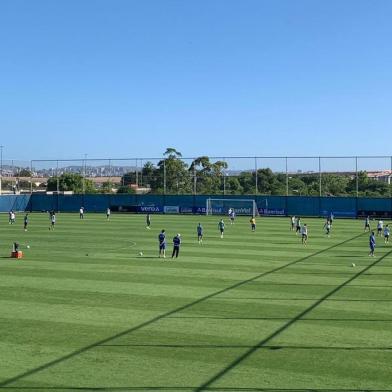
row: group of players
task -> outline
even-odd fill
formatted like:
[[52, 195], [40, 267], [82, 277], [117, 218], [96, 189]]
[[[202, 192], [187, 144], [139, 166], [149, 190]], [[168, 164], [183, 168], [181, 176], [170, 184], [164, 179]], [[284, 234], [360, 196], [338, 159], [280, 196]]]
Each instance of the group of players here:
[[[307, 245], [308, 235], [308, 227], [306, 223], [302, 225], [300, 217], [292, 216], [290, 219], [291, 227], [291, 231], [295, 231], [296, 235], [300, 234], [301, 236], [301, 240], [303, 245]], [[329, 236], [330, 229], [332, 222], [333, 217], [327, 219], [327, 222], [331, 222], [329, 224], [328, 234]]]
[[[8, 223], [12, 225], [15, 224], [16, 220], [16, 216], [14, 211], [12, 209], [8, 214]], [[29, 221], [28, 214], [29, 213], [26, 213], [23, 219], [24, 225], [24, 231], [27, 231], [28, 221]]]
[[[308, 227], [306, 223], [302, 224], [300, 217], [290, 216], [290, 223], [291, 231], [301, 235], [301, 241], [303, 245], [307, 245], [308, 235]], [[370, 252], [368, 256], [374, 256], [376, 245], [376, 237], [375, 232], [371, 230], [370, 218], [368, 215], [365, 220], [364, 231], [370, 232], [369, 243]], [[388, 223], [384, 227], [384, 222], [380, 219], [377, 224], [377, 236], [384, 236], [384, 243], [389, 244], [390, 230]], [[165, 229], [158, 234], [159, 250], [159, 257], [166, 258], [166, 246], [167, 246]], [[172, 241], [173, 245], [172, 258], [179, 256], [181, 242], [181, 235], [177, 232]], [[327, 218], [323, 227], [328, 238], [331, 233], [334, 217], [331, 212]], [[50, 223], [49, 230], [54, 230], [56, 219], [56, 212], [53, 210], [48, 212]], [[198, 242], [201, 246], [203, 239], [203, 227], [199, 222], [196, 229]], [[218, 229], [220, 233], [220, 238], [224, 238], [225, 224], [223, 218], [218, 223]], [[228, 209], [228, 215], [231, 225], [235, 223], [236, 214], [233, 208]], [[8, 215], [9, 224], [15, 224], [15, 213], [12, 209]], [[256, 229], [256, 220], [253, 215], [250, 220], [251, 230], [254, 233]], [[24, 231], [27, 231], [29, 219], [29, 214], [26, 213], [23, 220], [24, 224]], [[146, 220], [146, 228], [151, 230], [151, 215], [147, 213]], [[79, 208], [79, 215], [80, 219], [84, 219], [84, 206]], [[108, 207], [105, 214], [108, 221], [110, 219], [111, 211]]]
[[[308, 237], [308, 228], [306, 224], [302, 225], [300, 217], [292, 216], [290, 219], [291, 226], [291, 230], [297, 234], [301, 234], [302, 238], [302, 244], [306, 245]], [[370, 218], [368, 215], [365, 220], [364, 231], [370, 231], [369, 245], [370, 251], [368, 255], [374, 257], [374, 254], [376, 246], [376, 239], [375, 232], [371, 230], [370, 222]], [[377, 224], [377, 236], [384, 236], [384, 243], [389, 244], [390, 230], [388, 223], [384, 228], [384, 222], [380, 219]], [[330, 236], [334, 217], [332, 213], [327, 217], [324, 227], [325, 233], [329, 238]]]
[[[159, 254], [159, 258], [166, 258], [166, 246], [167, 246], [165, 229], [164, 229], [158, 234]], [[171, 258], [178, 257], [180, 249], [181, 243], [181, 236], [179, 233], [172, 239], [173, 245], [173, 249]], [[197, 233], [197, 239], [200, 246], [203, 241], [203, 226], [199, 222], [196, 229]], [[223, 218], [218, 222], [218, 229], [220, 233], [220, 238], [223, 238], [225, 229], [225, 224]], [[228, 215], [230, 219], [230, 224], [233, 225], [235, 220], [236, 215], [234, 209], [230, 208], [228, 212]], [[151, 228], [151, 218], [150, 214], [146, 214], [146, 228], [149, 229]], [[256, 221], [254, 216], [250, 220], [252, 233], [256, 230]]]
[[[368, 215], [365, 220], [364, 231], [368, 231], [371, 233], [369, 239], [369, 245], [370, 251], [369, 256], [375, 257], [374, 256], [374, 254], [376, 246], [376, 240], [375, 233], [372, 229], [371, 231], [370, 221], [370, 217]], [[387, 244], [389, 243], [390, 231], [388, 223], [384, 228], [384, 222], [380, 219], [377, 224], [377, 236], [381, 236], [384, 235], [384, 243]]]

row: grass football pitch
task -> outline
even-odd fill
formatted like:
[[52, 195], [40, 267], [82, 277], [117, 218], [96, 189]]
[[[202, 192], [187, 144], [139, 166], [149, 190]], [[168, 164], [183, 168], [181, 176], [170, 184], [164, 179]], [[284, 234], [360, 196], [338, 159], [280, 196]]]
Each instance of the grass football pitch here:
[[[232, 226], [227, 218], [224, 238], [220, 239], [217, 224], [220, 217], [153, 215], [151, 230], [145, 228], [145, 215], [113, 215], [107, 222], [105, 214], [88, 214], [81, 221], [78, 214], [58, 214], [55, 230], [50, 232], [48, 214], [31, 214], [28, 231], [23, 231], [22, 214], [18, 214], [16, 224], [9, 226], [7, 214], [0, 215], [0, 391], [244, 391], [384, 391], [392, 389], [392, 244], [384, 245], [383, 237], [377, 237], [376, 257], [368, 257], [368, 233], [363, 233], [363, 221], [335, 219], [330, 239], [324, 235], [322, 219], [303, 219], [309, 226], [309, 244], [304, 248], [299, 237], [289, 230], [289, 218], [258, 218], [256, 232], [251, 232], [248, 217], [238, 217]], [[168, 246], [166, 260], [158, 258], [157, 236], [163, 227], [167, 232]], [[171, 239], [179, 232], [183, 241], [179, 258], [171, 260]], [[8, 258], [14, 240], [20, 243], [25, 258], [18, 260]], [[198, 221], [205, 227], [203, 245], [197, 243], [196, 228]]]

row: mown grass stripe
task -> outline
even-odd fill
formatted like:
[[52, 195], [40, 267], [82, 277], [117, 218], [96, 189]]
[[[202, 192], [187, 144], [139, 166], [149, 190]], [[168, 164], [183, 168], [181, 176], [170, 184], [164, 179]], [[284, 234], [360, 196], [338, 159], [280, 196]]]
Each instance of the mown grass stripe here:
[[[221, 294], [240, 287], [264, 277], [275, 273], [293, 265], [303, 262], [311, 258], [326, 252], [361, 237], [364, 234], [362, 233], [353, 237], [332, 245], [326, 248], [310, 254], [301, 258], [285, 264], [268, 271], [264, 272], [245, 280], [243, 280], [225, 288], [216, 291], [200, 298], [192, 302], [179, 307], [150, 319], [135, 326], [81, 348], [77, 350], [73, 351], [68, 354], [53, 360], [0, 382], [0, 387], [2, 388], [6, 387], [15, 382], [71, 359], [94, 348], [131, 333], [137, 331], [158, 321], [172, 315], [188, 309], [194, 306], [217, 296]], [[210, 383], [206, 384], [203, 388], [207, 387]]]

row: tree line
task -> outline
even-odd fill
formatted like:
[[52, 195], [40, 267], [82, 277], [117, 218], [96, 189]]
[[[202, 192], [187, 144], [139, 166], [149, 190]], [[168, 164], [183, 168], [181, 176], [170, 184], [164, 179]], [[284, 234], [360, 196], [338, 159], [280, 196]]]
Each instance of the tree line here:
[[[320, 192], [320, 178], [318, 173], [302, 173], [286, 175], [286, 173], [275, 173], [269, 168], [261, 168], [256, 171], [243, 171], [236, 175], [227, 175], [228, 163], [220, 160], [213, 162], [206, 156], [202, 156], [195, 159], [189, 164], [182, 159], [182, 154], [174, 148], [168, 148], [164, 154], [164, 158], [155, 165], [151, 162], [146, 162], [141, 170], [127, 173], [122, 176], [120, 185], [116, 185], [109, 182], [103, 183], [100, 189], [96, 189], [95, 184], [89, 179], [84, 179], [81, 174], [65, 173], [58, 177], [50, 177], [47, 183], [47, 191], [72, 191], [76, 193], [111, 193], [114, 188], [116, 193], [135, 193], [135, 187], [130, 186], [137, 183], [148, 189], [151, 194], [199, 194], [222, 195], [247, 195], [251, 194], [313, 196], [318, 196]], [[360, 171], [357, 175], [324, 173], [321, 177], [321, 196], [356, 196], [358, 191], [358, 196], [377, 197], [390, 197], [391, 186], [385, 182], [370, 178], [365, 171]]]

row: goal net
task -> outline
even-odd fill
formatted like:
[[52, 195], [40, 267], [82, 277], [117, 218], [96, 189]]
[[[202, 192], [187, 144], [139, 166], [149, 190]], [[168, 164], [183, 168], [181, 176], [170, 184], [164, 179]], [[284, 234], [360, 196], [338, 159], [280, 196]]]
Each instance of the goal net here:
[[257, 205], [254, 199], [222, 199], [208, 198], [206, 201], [206, 215], [227, 215], [230, 209], [233, 209], [236, 215], [259, 216]]

